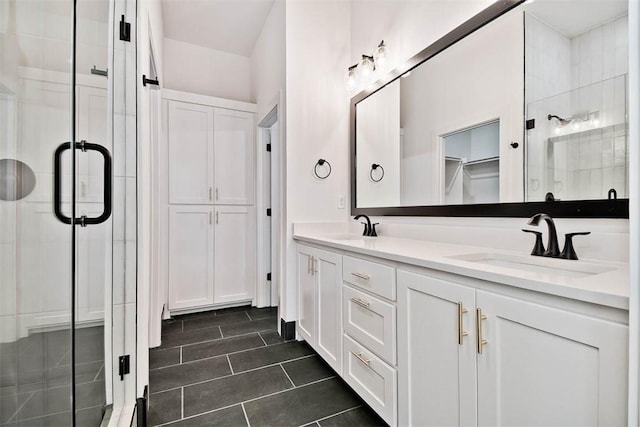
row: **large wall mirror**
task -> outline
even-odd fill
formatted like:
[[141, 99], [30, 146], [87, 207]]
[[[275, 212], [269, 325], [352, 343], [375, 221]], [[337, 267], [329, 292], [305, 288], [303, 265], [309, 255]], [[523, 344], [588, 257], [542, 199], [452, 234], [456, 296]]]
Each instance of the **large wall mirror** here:
[[627, 0], [592, 1], [540, 0], [525, 3], [513, 0], [497, 2], [412, 58], [406, 65], [354, 97], [351, 103], [352, 212], [376, 215], [517, 216], [527, 216], [542, 210], [559, 217], [628, 217], [628, 130], [627, 109], [628, 33]]

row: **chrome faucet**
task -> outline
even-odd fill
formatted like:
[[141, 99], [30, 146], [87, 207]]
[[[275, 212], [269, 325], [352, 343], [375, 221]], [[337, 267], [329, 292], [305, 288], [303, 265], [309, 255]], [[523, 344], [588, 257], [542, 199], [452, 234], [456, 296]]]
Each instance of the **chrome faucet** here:
[[376, 237], [377, 233], [375, 227], [375, 226], [379, 224], [377, 223], [372, 224], [368, 216], [363, 214], [359, 214], [361, 215], [357, 215], [353, 218], [356, 220], [360, 220], [358, 219], [363, 218], [367, 221], [365, 222], [367, 223], [361, 222], [364, 226], [363, 236]]
[[566, 259], [573, 260], [579, 260], [573, 246], [572, 238], [577, 235], [587, 235], [591, 232], [583, 232], [569, 233], [565, 235], [565, 243], [562, 252], [560, 252], [558, 242], [557, 233], [554, 221], [548, 214], [542, 213], [538, 213], [529, 219], [528, 225], [538, 226], [541, 218], [547, 223], [549, 235], [546, 250], [542, 242], [542, 233], [536, 231], [524, 229], [521, 231], [536, 234], [536, 241], [533, 249], [531, 255]]

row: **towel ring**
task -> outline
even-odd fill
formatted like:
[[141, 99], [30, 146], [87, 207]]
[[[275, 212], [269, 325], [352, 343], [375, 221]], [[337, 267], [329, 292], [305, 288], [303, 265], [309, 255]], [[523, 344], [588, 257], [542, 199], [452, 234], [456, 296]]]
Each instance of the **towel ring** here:
[[[383, 179], [384, 175], [384, 168], [379, 164], [375, 164], [375, 163], [371, 165], [371, 169], [369, 175], [370, 175], [370, 179], [374, 182], [379, 182]], [[378, 168], [382, 171], [380, 177], [377, 179], [376, 180], [373, 176], [373, 172]]]
[[[323, 159], [319, 159], [315, 165], [314, 168], [314, 173], [317, 178], [321, 179], [325, 179], [330, 176], [332, 169], [330, 164], [327, 160]], [[326, 164], [328, 167], [328, 172], [324, 175], [320, 175], [318, 172], [318, 166], [323, 166]]]

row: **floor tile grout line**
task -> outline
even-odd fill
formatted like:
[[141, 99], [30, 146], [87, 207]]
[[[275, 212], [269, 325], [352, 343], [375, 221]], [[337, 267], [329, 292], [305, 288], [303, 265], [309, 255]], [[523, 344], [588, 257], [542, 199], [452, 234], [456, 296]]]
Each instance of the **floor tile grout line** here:
[[[176, 364], [169, 365], [151, 369], [148, 371], [156, 371], [172, 367], [178, 366], [182, 364], [187, 364], [205, 360], [213, 359], [217, 357], [221, 357], [227, 355], [233, 355], [254, 350], [286, 344], [287, 342], [280, 343], [274, 344], [270, 346], [264, 346], [260, 345], [258, 346], [236, 351], [225, 353], [221, 353], [221, 354], [183, 362], [181, 358], [181, 364]], [[291, 360], [285, 360], [277, 363], [289, 362]], [[304, 356], [306, 357], [310, 355]]]
[[185, 418], [184, 417], [184, 387], [181, 387], [181, 419]]
[[245, 311], [245, 313], [251, 322], [252, 321], [255, 320], [251, 318], [251, 317], [247, 311]]
[[284, 368], [281, 362], [279, 365], [287, 378], [291, 383], [291, 385], [295, 388], [296, 386], [294, 382], [292, 380], [287, 372]]
[[[298, 387], [294, 387], [268, 394], [254, 398], [239, 402], [234, 403], [229, 405], [189, 416], [182, 419], [185, 420], [208, 414], [225, 409], [228, 409], [237, 405], [242, 404], [250, 403], [264, 398], [270, 397], [290, 391], [301, 388], [311, 385], [319, 383], [330, 379], [337, 378], [334, 376], [326, 378], [320, 380], [305, 384]], [[171, 421], [171, 422], [160, 424], [154, 427], [164, 426], [176, 421]]]
[[[315, 354], [308, 355], [297, 358], [258, 367], [254, 368], [234, 374], [226, 375], [214, 378], [211, 378], [204, 380], [169, 388], [167, 389], [160, 390], [150, 393], [150, 395], [158, 394], [170, 391], [175, 390], [182, 387], [188, 387], [226, 378], [260, 370], [263, 369], [276, 366], [282, 363], [299, 360], [315, 356]], [[321, 380], [307, 384], [314, 384], [312, 383], [323, 381]], [[332, 376], [324, 379], [333, 378], [336, 376]], [[220, 357], [225, 355], [221, 355]], [[302, 387], [303, 385], [299, 386]]]
[[102, 363], [100, 367], [93, 380], [94, 382], [97, 381], [99, 375], [102, 371], [104, 367], [104, 363]]
[[[22, 422], [37, 420], [37, 419], [44, 418], [67, 413], [70, 413], [70, 411], [58, 411], [60, 412], [48, 413], [50, 414], [39, 415], [35, 417], [26, 418], [18, 421]], [[77, 411], [87, 410], [90, 409], [99, 408], [103, 409], [105, 405], [95, 405], [90, 407], [82, 408], [78, 408]]]
[[250, 423], [248, 417], [248, 415], [244, 406], [244, 403], [241, 403], [240, 405], [243, 411], [245, 419], [247, 423], [247, 426], [250, 427]]
[[217, 325], [218, 328], [220, 332], [221, 338], [223, 339], [225, 338], [220, 325]]
[[315, 423], [320, 424], [320, 421], [323, 421], [335, 416], [340, 415], [358, 408], [362, 407], [364, 406], [360, 404], [350, 408], [344, 410], [325, 417], [315, 420]]
[[6, 422], [7, 424], [11, 422], [13, 419], [17, 417], [17, 415], [24, 407], [28, 402], [35, 394], [37, 392], [33, 391], [35, 392], [31, 392], [31, 394], [16, 410], [12, 415]]
[[231, 371], [232, 375], [234, 375], [235, 374], [229, 357], [229, 354], [228, 353], [225, 355]]
[[261, 339], [265, 345], [267, 348], [268, 346], [268, 345], [262, 336], [260, 332], [258, 332], [258, 335]]
[[220, 340], [230, 338], [245, 336], [261, 332], [273, 332], [277, 329], [260, 329], [262, 330], [253, 331], [245, 333], [235, 335], [231, 335], [226, 337], [215, 338], [207, 340], [202, 341], [198, 341], [191, 343], [186, 343], [175, 345], [170, 346], [170, 347], [154, 349], [156, 351], [163, 351], [179, 347], [206, 343]]

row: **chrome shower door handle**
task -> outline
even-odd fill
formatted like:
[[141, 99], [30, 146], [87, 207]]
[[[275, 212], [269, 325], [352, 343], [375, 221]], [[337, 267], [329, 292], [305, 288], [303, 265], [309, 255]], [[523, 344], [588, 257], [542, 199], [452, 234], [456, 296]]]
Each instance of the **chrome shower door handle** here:
[[[112, 210], [112, 159], [108, 149], [101, 145], [90, 143], [83, 141], [75, 143], [74, 147], [83, 151], [95, 151], [102, 155], [104, 162], [104, 168], [103, 175], [104, 179], [103, 188], [103, 212], [97, 217], [89, 217], [83, 216], [79, 218], [74, 218], [73, 223], [84, 227], [88, 225], [96, 225], [104, 222], [110, 217]], [[61, 186], [61, 161], [62, 153], [71, 148], [71, 142], [65, 142], [58, 147], [54, 154], [54, 214], [60, 221], [66, 224], [71, 224], [72, 219], [62, 213]]]

